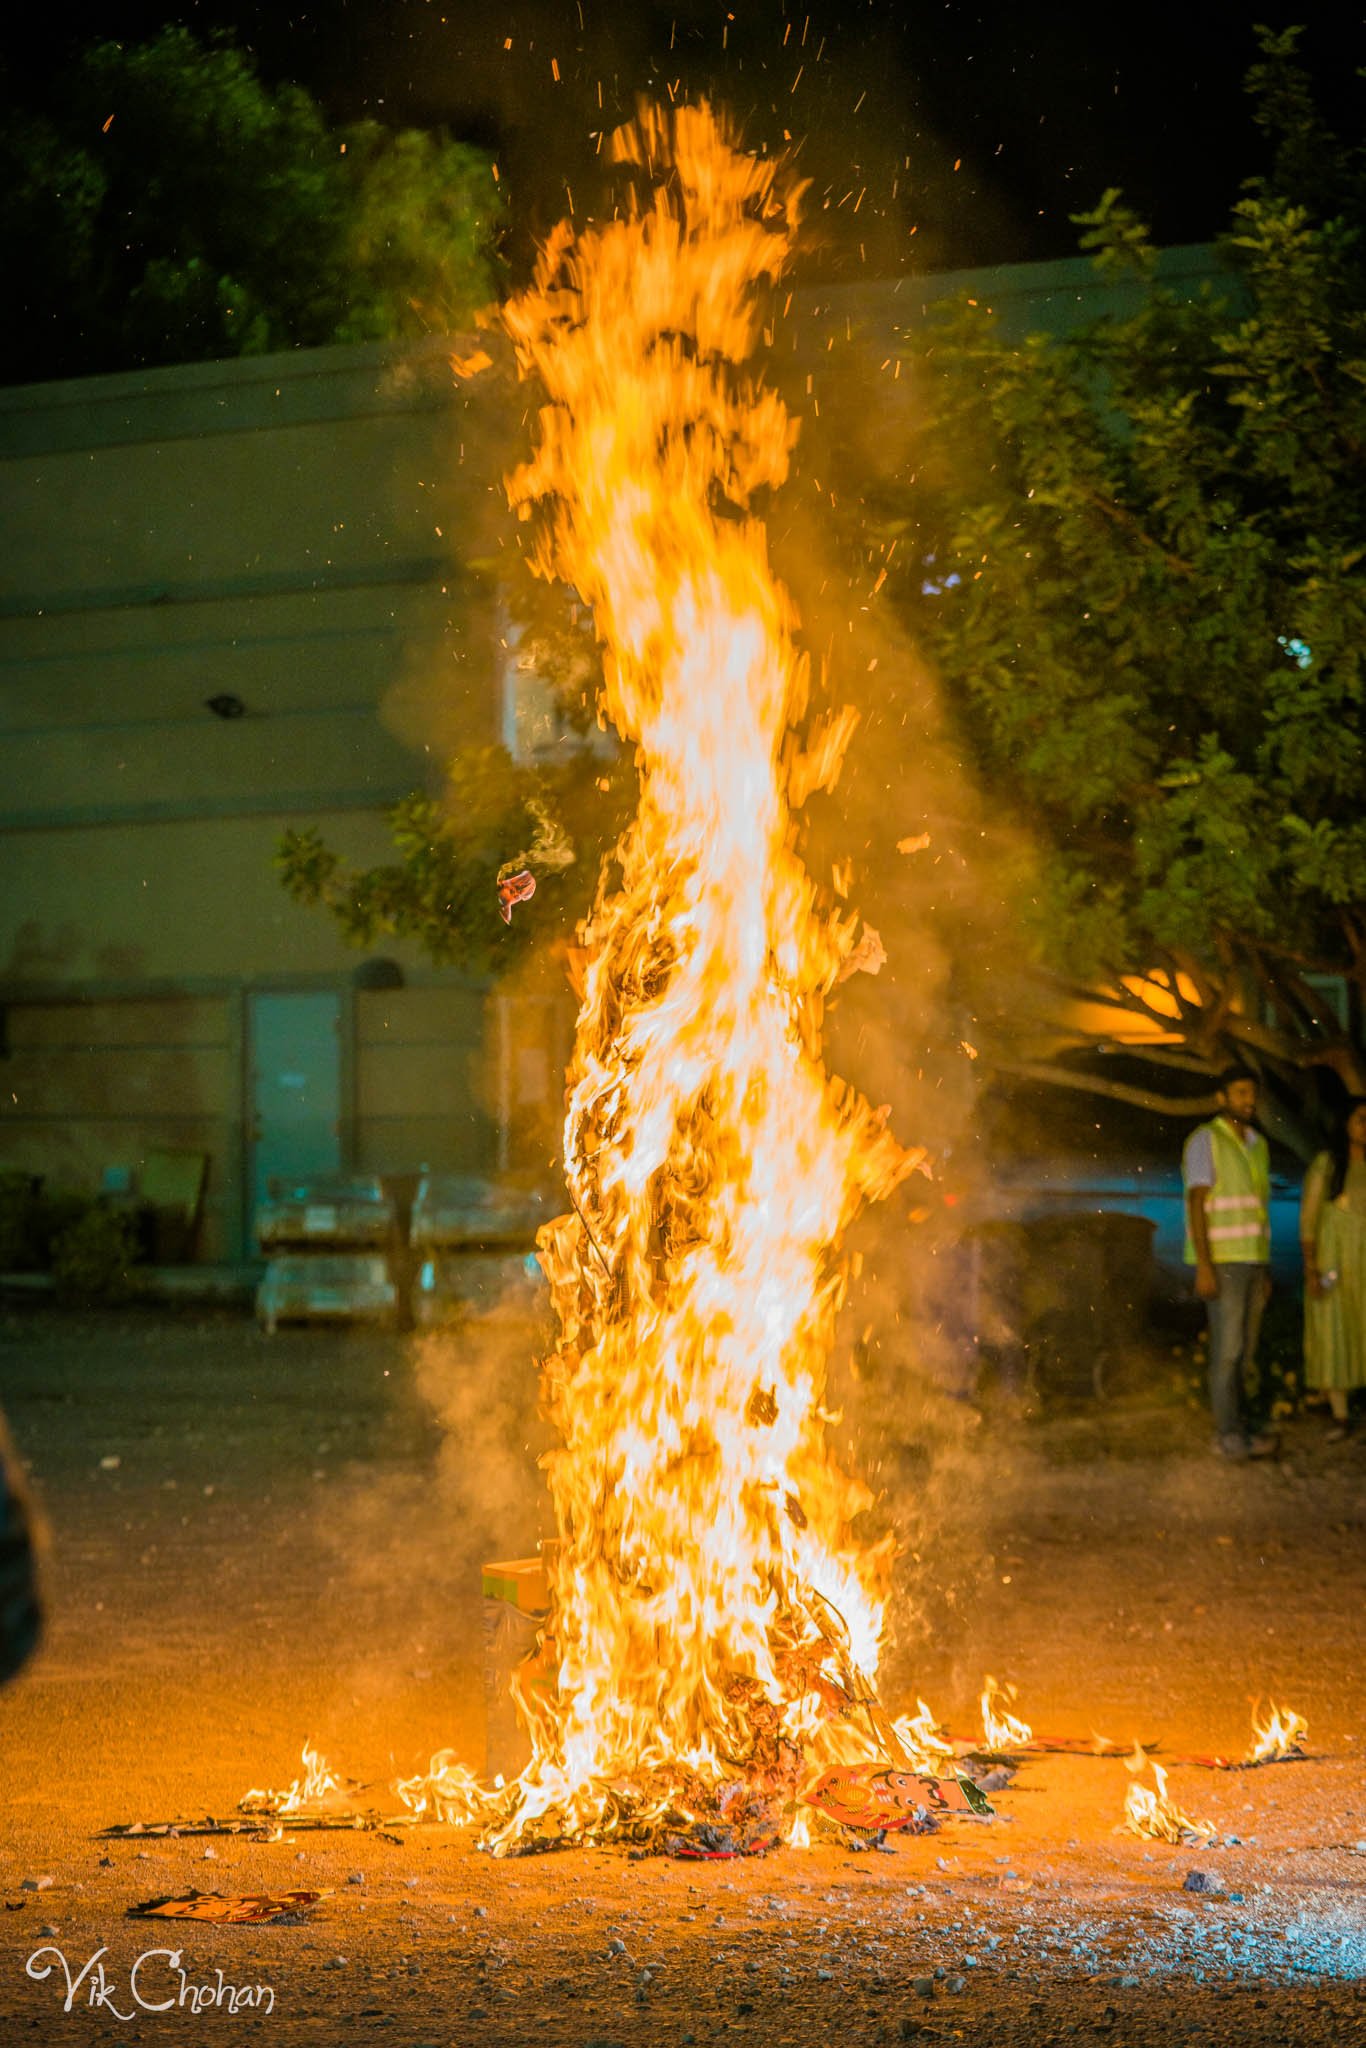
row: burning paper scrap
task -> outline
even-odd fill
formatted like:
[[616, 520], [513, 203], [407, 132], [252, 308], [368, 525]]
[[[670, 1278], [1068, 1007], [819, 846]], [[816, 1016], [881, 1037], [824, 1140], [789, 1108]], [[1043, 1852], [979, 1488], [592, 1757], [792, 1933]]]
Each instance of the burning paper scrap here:
[[788, 801], [793, 809], [800, 809], [817, 789], [834, 790], [847, 749], [859, 722], [860, 715], [854, 707], [846, 705], [837, 712], [824, 715], [814, 722], [805, 748], [792, 754], [788, 772]]
[[1279, 1762], [1302, 1760], [1307, 1756], [1302, 1742], [1308, 1731], [1305, 1718], [1292, 1709], [1278, 1707], [1269, 1701], [1266, 1719], [1262, 1719], [1254, 1706], [1252, 1730], [1254, 1740], [1242, 1759], [1210, 1753], [1180, 1755], [1172, 1760], [1178, 1763], [1211, 1770], [1236, 1771], [1252, 1769]]
[[158, 1917], [221, 1924], [260, 1924], [291, 1919], [304, 1915], [332, 1892], [330, 1887], [318, 1890], [297, 1890], [275, 1894], [226, 1895], [219, 1893], [192, 1892], [176, 1897], [166, 1897], [143, 1902], [128, 1909], [129, 1917]]
[[1140, 1759], [1137, 1763], [1131, 1763], [1129, 1768], [1140, 1769], [1146, 1756], [1158, 1746], [1156, 1742], [1135, 1743], [1132, 1748], [1106, 1737], [1094, 1734], [1090, 1737], [1058, 1737], [1032, 1736], [1028, 1745], [1031, 1751], [1043, 1754], [1056, 1754], [1113, 1758], [1122, 1757]]
[[576, 857], [574, 846], [567, 832], [539, 799], [533, 796], [527, 800], [526, 807], [537, 828], [530, 845], [500, 865], [497, 876], [500, 913], [505, 923], [510, 923], [512, 906], [531, 897], [536, 891], [536, 872], [558, 872], [574, 864]]
[[1254, 1706], [1252, 1726], [1253, 1742], [1244, 1762], [1250, 1766], [1304, 1757], [1303, 1739], [1307, 1734], [1307, 1723], [1304, 1717], [1293, 1709], [1281, 1708], [1269, 1700], [1266, 1720], [1260, 1719]]
[[450, 358], [450, 366], [454, 375], [462, 380], [474, 377], [491, 366], [492, 359], [486, 350], [480, 347], [463, 356], [453, 354]]
[[842, 982], [858, 972], [864, 972], [876, 976], [889, 957], [877, 931], [865, 923], [859, 940], [845, 958], [836, 977], [837, 983]]
[[1135, 1781], [1130, 1785], [1126, 1794], [1124, 1827], [1141, 1838], [1188, 1844], [1205, 1843], [1213, 1839], [1218, 1831], [1214, 1821], [1190, 1819], [1176, 1804], [1167, 1793], [1167, 1773], [1155, 1762], [1152, 1766], [1156, 1787], [1155, 1792]]
[[824, 1772], [805, 1795], [805, 1804], [841, 1825], [861, 1831], [932, 1832], [937, 1825], [932, 1809], [945, 1805], [936, 1780], [901, 1771], [865, 1766], [839, 1766]]
[[523, 869], [498, 880], [497, 886], [500, 914], [504, 923], [510, 925], [513, 905], [528, 900], [535, 894], [536, 882], [534, 875], [528, 870]]
[[931, 844], [930, 834], [927, 832], [905, 837], [896, 842], [896, 850], [903, 854], [909, 854], [923, 850]]
[[334, 1774], [320, 1753], [306, 1740], [302, 1750], [304, 1777], [293, 1781], [287, 1791], [264, 1790], [257, 1788], [250, 1789], [237, 1804], [240, 1812], [288, 1815], [330, 1804], [334, 1807], [344, 1802], [357, 1787], [354, 1781], [344, 1781]]
[[661, 1846], [666, 1854], [682, 1860], [726, 1860], [767, 1854], [778, 1846], [781, 1836], [781, 1797], [774, 1788], [732, 1784], [708, 1799], [709, 1814], [692, 1816], [664, 1835]]
[[416, 1819], [460, 1824], [472, 1818], [491, 1802], [491, 1796], [453, 1751], [448, 1749], [435, 1753], [426, 1772], [397, 1782], [395, 1789], [404, 1805]]

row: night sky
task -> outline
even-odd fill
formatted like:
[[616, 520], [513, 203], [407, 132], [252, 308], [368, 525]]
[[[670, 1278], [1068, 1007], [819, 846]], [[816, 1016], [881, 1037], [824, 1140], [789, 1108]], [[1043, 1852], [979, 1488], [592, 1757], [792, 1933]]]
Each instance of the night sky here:
[[503, 0], [496, 5], [447, 0], [193, 0], [176, 8], [171, 0], [81, 1], [28, 22], [25, 54], [10, 59], [14, 85], [60, 91], [61, 65], [80, 42], [103, 36], [139, 39], [167, 20], [237, 30], [269, 79], [306, 83], [335, 116], [442, 125], [494, 148], [512, 205], [514, 263], [567, 207], [590, 212], [603, 194], [596, 137], [630, 112], [638, 93], [711, 94], [737, 113], [751, 142], [773, 148], [796, 143], [813, 188], [807, 207], [807, 262], [842, 275], [1028, 260], [1075, 253], [1076, 231], [1067, 218], [1118, 184], [1168, 244], [1207, 239], [1222, 227], [1241, 178], [1262, 164], [1240, 83], [1254, 52], [1252, 23], [1306, 23], [1304, 54], [1341, 129], [1360, 119], [1354, 72], [1366, 58], [1361, 12], [1306, 0], [1256, 0], [1249, 7], [1199, 0], [1184, 9], [981, 4], [884, 0], [641, 0]]

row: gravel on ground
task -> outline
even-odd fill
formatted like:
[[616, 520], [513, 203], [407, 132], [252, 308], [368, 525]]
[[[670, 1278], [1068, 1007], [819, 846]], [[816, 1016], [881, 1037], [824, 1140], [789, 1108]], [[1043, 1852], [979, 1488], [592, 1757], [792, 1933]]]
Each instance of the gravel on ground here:
[[[1307, 1417], [1290, 1422], [1279, 1460], [1233, 1468], [1211, 1458], [1203, 1417], [1161, 1388], [1035, 1423], [959, 1420], [935, 1442], [881, 1442], [878, 1464], [904, 1544], [887, 1696], [898, 1711], [921, 1694], [953, 1730], [974, 1734], [984, 1672], [1018, 1686], [1017, 1708], [1043, 1733], [1160, 1741], [1163, 1753], [1243, 1751], [1254, 1698], [1276, 1697], [1308, 1716], [1310, 1758], [1244, 1774], [1172, 1766], [1172, 1793], [1216, 1832], [1207, 1848], [1147, 1842], [1119, 1830], [1128, 1778], [1122, 1761], [1054, 1756], [1027, 1761], [989, 1822], [962, 1821], [861, 1854], [828, 1848], [704, 1866], [597, 1851], [495, 1862], [450, 1828], [296, 1837], [100, 1839], [111, 1823], [232, 1812], [244, 1790], [294, 1778], [305, 1737], [350, 1776], [385, 1785], [445, 1746], [482, 1763], [479, 1561], [528, 1548], [539, 1532], [533, 1374], [521, 1354], [379, 1332], [288, 1329], [266, 1339], [245, 1316], [144, 1310], [91, 1316], [25, 1305], [0, 1314], [0, 1394], [47, 1522], [47, 1641], [31, 1669], [0, 1696], [0, 2042], [219, 2041], [475, 2044], [844, 2043], [1325, 2043], [1366, 2035], [1366, 1782], [1362, 1771], [1363, 1451]], [[125, 1917], [137, 1901], [183, 1890], [326, 1890], [298, 1925], [177, 1926]]]

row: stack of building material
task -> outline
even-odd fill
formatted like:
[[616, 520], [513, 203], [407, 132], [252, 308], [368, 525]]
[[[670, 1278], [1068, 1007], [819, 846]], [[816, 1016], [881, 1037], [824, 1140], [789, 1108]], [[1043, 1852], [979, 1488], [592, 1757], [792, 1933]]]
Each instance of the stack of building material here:
[[397, 1318], [400, 1294], [396, 1271], [399, 1253], [396, 1207], [376, 1177], [294, 1183], [271, 1182], [269, 1198], [257, 1214], [257, 1236], [268, 1265], [256, 1296], [256, 1315], [268, 1332], [280, 1321], [334, 1319], [391, 1321]]
[[536, 1232], [554, 1211], [540, 1192], [511, 1190], [472, 1178], [428, 1175], [419, 1184], [412, 1212], [410, 1238], [415, 1268], [412, 1295], [413, 1318], [422, 1327], [472, 1317], [535, 1324], [547, 1314], [548, 1301], [544, 1279], [534, 1251]]

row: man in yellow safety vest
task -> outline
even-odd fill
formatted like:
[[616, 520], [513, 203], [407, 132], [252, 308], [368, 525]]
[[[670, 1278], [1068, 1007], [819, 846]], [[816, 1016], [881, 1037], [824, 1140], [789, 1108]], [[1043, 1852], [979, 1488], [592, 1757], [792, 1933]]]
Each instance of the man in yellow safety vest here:
[[1196, 1292], [1206, 1304], [1209, 1330], [1209, 1393], [1219, 1452], [1231, 1461], [1273, 1455], [1278, 1447], [1276, 1437], [1247, 1431], [1243, 1416], [1243, 1380], [1255, 1357], [1263, 1310], [1270, 1291], [1269, 1154], [1266, 1140], [1254, 1125], [1258, 1091], [1257, 1077], [1247, 1069], [1233, 1066], [1219, 1076], [1217, 1115], [1190, 1134], [1183, 1153], [1186, 1223], [1185, 1261], [1195, 1268]]

